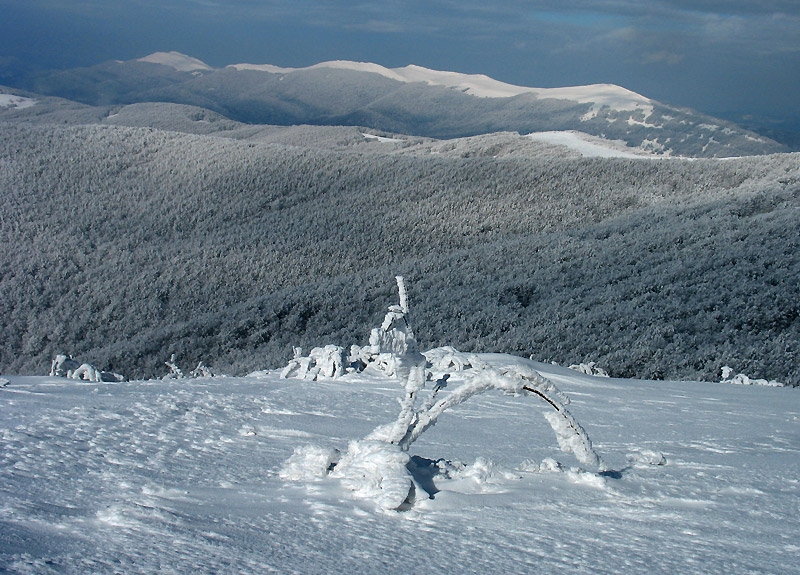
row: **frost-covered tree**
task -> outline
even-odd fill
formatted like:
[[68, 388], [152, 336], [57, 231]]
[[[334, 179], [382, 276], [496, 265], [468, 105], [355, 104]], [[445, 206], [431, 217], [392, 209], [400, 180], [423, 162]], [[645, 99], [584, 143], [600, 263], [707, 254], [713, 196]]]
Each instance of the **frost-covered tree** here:
[[[573, 454], [579, 462], [604, 471], [605, 466], [585, 430], [567, 409], [569, 400], [553, 383], [525, 364], [514, 364], [500, 368], [489, 365], [476, 354], [464, 354], [451, 347], [432, 350], [426, 356], [419, 353], [410, 323], [406, 288], [403, 276], [397, 276], [400, 304], [390, 306], [381, 327], [371, 331], [371, 341], [375, 347], [372, 362], [387, 366], [386, 374], [405, 381], [398, 417], [393, 421], [378, 427], [362, 440], [351, 442], [343, 456], [305, 447], [298, 450], [287, 463], [283, 475], [290, 479], [323, 475], [329, 472], [359, 497], [373, 499], [383, 509], [398, 509], [411, 502], [416, 487], [408, 466], [411, 460], [407, 453], [412, 444], [427, 430], [434, 426], [443, 413], [477, 395], [491, 391], [498, 391], [514, 397], [534, 396], [544, 401], [552, 410], [544, 413], [562, 450]], [[425, 398], [426, 384], [432, 378], [432, 372], [425, 371], [428, 364], [440, 376]], [[454, 389], [444, 391], [448, 380], [456, 374], [464, 381]], [[296, 358], [288, 369], [301, 362]], [[320, 468], [321, 462], [325, 467], [324, 473]]]

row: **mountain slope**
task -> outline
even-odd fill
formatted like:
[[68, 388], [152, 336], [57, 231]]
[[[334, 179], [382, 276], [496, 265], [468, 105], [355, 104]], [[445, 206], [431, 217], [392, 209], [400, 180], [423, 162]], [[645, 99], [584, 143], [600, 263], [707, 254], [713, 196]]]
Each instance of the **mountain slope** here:
[[214, 70], [199, 61], [176, 53], [159, 53], [136, 61], [107, 63], [89, 68], [41, 74], [25, 79], [17, 87], [95, 105], [167, 102], [205, 107], [236, 121], [257, 124], [281, 124], [356, 125], [405, 134], [442, 138], [460, 137], [503, 131], [530, 132], [574, 130], [609, 139], [625, 141], [629, 146], [660, 154], [702, 157], [726, 157], [787, 151], [784, 146], [721, 120], [661, 104], [617, 86], [601, 85], [546, 89], [514, 86], [481, 76], [436, 71], [414, 66], [391, 70], [375, 64], [337, 61], [299, 69], [242, 64]]
[[800, 240], [797, 223], [800, 176], [796, 154], [723, 161], [652, 161], [613, 159], [474, 158], [333, 151], [285, 145], [112, 126], [43, 126], [0, 124], [0, 183], [5, 203], [0, 224], [4, 248], [0, 256], [0, 304], [3, 316], [0, 370], [42, 374], [56, 353], [73, 353], [104, 368], [139, 377], [158, 373], [171, 353], [234, 373], [287, 362], [293, 346], [341, 342], [356, 325], [371, 324], [382, 311], [387, 278], [403, 272], [414, 287], [420, 339], [429, 347], [446, 342], [467, 350], [504, 351], [567, 363], [597, 361], [614, 375], [717, 380], [723, 364], [752, 376], [798, 383]]

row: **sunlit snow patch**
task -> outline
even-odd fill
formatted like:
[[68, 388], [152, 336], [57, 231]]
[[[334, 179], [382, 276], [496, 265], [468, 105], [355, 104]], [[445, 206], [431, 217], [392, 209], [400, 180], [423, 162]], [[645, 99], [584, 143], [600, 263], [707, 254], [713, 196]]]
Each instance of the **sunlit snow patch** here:
[[212, 68], [203, 62], [197, 59], [172, 50], [171, 52], [157, 52], [140, 59], [137, 61], [159, 64], [171, 67], [178, 71], [187, 72], [191, 72], [201, 70], [211, 70]]
[[381, 143], [401, 143], [404, 141], [401, 139], [393, 138], [378, 136], [373, 134], [365, 133], [360, 134], [365, 138], [369, 140], [376, 140]]
[[535, 141], [556, 145], [564, 146], [577, 151], [585, 157], [612, 158], [649, 159], [656, 157], [642, 153], [636, 153], [622, 149], [622, 144], [617, 144], [579, 132], [571, 131], [547, 131], [531, 133], [527, 137]]
[[0, 93], [0, 108], [23, 109], [31, 107], [37, 104], [37, 100], [11, 94], [6, 94]]

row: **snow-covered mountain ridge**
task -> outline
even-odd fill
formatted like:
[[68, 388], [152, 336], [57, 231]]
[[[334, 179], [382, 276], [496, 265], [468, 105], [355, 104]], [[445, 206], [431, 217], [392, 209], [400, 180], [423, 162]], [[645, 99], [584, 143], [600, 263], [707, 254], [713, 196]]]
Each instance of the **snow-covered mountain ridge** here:
[[239, 70], [252, 70], [273, 73], [288, 73], [300, 70], [329, 69], [339, 69], [378, 74], [387, 78], [405, 83], [422, 82], [431, 86], [440, 86], [455, 89], [477, 97], [490, 98], [508, 98], [530, 93], [538, 98], [547, 98], [569, 100], [577, 102], [594, 104], [598, 109], [604, 106], [617, 111], [643, 110], [648, 117], [652, 111], [652, 101], [641, 95], [614, 84], [601, 84], [555, 88], [539, 88], [518, 86], [502, 82], [481, 74], [466, 74], [454, 72], [434, 70], [415, 65], [390, 69], [374, 63], [369, 63], [337, 60], [317, 64], [303, 68], [286, 68], [270, 65], [236, 64], [229, 67]]
[[332, 61], [299, 68], [252, 64], [237, 64], [215, 69], [195, 58], [175, 52], [161, 52], [128, 62], [109, 62], [88, 68], [32, 74], [14, 87], [44, 95], [55, 96], [93, 105], [119, 105], [141, 103], [173, 103], [200, 107], [245, 124], [355, 126], [413, 136], [451, 139], [495, 133], [582, 132], [597, 138], [622, 141], [634, 153], [692, 157], [728, 157], [765, 154], [789, 151], [785, 146], [723, 120], [664, 104], [619, 86], [608, 84], [551, 88], [516, 86], [483, 75], [433, 70], [415, 65], [391, 68], [368, 62]]

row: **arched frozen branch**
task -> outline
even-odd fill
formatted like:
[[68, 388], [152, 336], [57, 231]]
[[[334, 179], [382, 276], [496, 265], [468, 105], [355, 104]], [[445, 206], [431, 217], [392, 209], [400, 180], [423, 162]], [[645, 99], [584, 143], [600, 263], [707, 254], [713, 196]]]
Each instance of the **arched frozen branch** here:
[[395, 425], [400, 426], [402, 422], [410, 421], [403, 436], [398, 440], [399, 432], [389, 439], [405, 450], [427, 430], [435, 424], [442, 413], [448, 409], [464, 402], [474, 396], [493, 389], [517, 396], [532, 394], [538, 396], [553, 408], [555, 412], [547, 412], [545, 416], [556, 435], [560, 447], [563, 451], [572, 453], [582, 463], [604, 469], [603, 461], [594, 449], [587, 433], [575, 419], [566, 407], [569, 401], [554, 384], [533, 370], [520, 367], [503, 371], [485, 365], [446, 397], [436, 402], [428, 408], [424, 407], [411, 417], [403, 410]]

